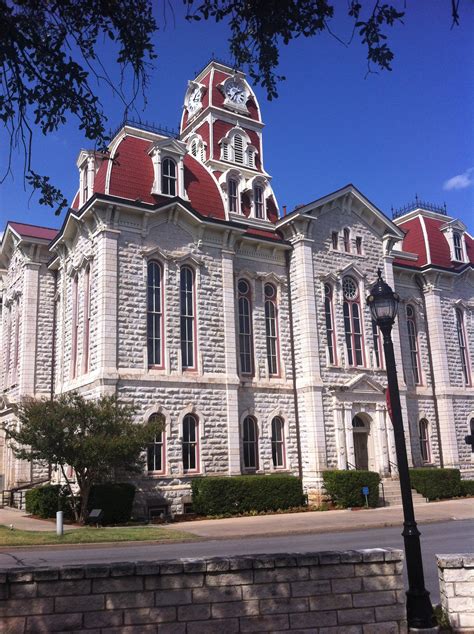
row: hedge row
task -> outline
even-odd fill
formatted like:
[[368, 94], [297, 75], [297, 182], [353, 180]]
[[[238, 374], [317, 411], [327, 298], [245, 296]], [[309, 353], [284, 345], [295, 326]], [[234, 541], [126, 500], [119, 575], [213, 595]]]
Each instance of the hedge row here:
[[263, 512], [302, 506], [305, 502], [301, 480], [293, 476], [287, 475], [268, 475], [264, 476], [251, 475], [247, 476], [194, 478], [192, 482], [192, 496], [194, 512], [201, 515], [234, 515], [251, 512]]
[[[92, 486], [88, 502], [88, 511], [95, 509], [102, 509], [104, 514], [101, 520], [103, 524], [118, 524], [128, 522], [131, 518], [133, 503], [135, 495], [135, 485], [127, 483], [106, 483]], [[72, 512], [71, 499], [67, 488], [59, 485], [48, 485], [28, 490], [25, 496], [26, 512], [45, 519], [54, 518], [58, 510], [63, 510], [66, 518], [72, 519]]]
[[460, 473], [459, 469], [425, 468], [415, 468], [410, 470], [410, 476], [412, 487], [419, 493], [429, 500], [445, 499], [456, 497], [463, 495]]
[[323, 472], [323, 484], [327, 494], [333, 503], [342, 508], [359, 507], [365, 506], [366, 502], [365, 497], [362, 492], [363, 487], [369, 487], [368, 501], [369, 507], [376, 507], [379, 499], [379, 487], [380, 477], [378, 473], [369, 471], [347, 470], [333, 470]]

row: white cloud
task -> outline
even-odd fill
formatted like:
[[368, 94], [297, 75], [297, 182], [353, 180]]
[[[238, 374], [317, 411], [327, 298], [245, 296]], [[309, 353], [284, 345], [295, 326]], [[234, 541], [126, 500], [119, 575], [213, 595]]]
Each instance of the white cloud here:
[[474, 167], [471, 167], [461, 174], [455, 176], [445, 181], [443, 185], [443, 189], [448, 191], [451, 190], [455, 190], [464, 189], [474, 184]]

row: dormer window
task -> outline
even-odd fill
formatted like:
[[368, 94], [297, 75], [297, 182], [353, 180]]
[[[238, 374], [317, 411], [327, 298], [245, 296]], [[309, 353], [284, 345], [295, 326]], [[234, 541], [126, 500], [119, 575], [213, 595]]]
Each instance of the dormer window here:
[[103, 157], [104, 156], [96, 152], [83, 150], [80, 153], [76, 163], [79, 170], [80, 181], [79, 192], [79, 206], [83, 205], [90, 199], [94, 192], [94, 187], [95, 175]]
[[463, 256], [462, 241], [461, 234], [457, 232], [453, 232], [454, 257], [455, 260], [459, 261], [463, 261]]
[[241, 135], [236, 134], [234, 137], [234, 162], [238, 163], [243, 164], [244, 160], [243, 139]]
[[195, 134], [188, 140], [188, 151], [193, 157], [202, 162], [204, 162], [206, 159], [205, 145], [202, 139], [199, 135]]
[[173, 160], [169, 158], [165, 158], [162, 163], [162, 193], [166, 195], [176, 196], [176, 187], [177, 179], [176, 170], [176, 164]]

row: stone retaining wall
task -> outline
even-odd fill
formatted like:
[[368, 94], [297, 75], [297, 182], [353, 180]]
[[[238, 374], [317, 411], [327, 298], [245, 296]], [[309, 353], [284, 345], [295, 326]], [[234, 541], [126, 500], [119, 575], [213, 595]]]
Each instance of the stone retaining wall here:
[[354, 551], [206, 559], [187, 559], [162, 562], [144, 562], [27, 569], [0, 570], [0, 631], [4, 633], [79, 632], [117, 634], [147, 633], [164, 634], [196, 634], [264, 632], [375, 634], [406, 632], [405, 605], [402, 576], [402, 554], [400, 550], [375, 549]]
[[437, 555], [440, 587], [441, 606], [448, 617], [449, 621], [455, 632], [474, 633], [474, 554], [454, 554], [450, 555]]

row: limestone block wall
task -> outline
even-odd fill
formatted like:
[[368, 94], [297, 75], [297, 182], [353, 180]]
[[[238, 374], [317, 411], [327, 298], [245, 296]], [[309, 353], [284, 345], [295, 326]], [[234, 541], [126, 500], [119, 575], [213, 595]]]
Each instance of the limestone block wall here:
[[250, 632], [334, 632], [374, 634], [406, 632], [405, 595], [403, 589], [401, 551], [375, 549], [359, 551], [254, 556], [250, 557], [178, 560], [165, 562], [145, 562], [11, 570], [0, 573], [0, 630], [11, 632], [45, 632], [68, 631], [123, 634], [150, 632], [157, 634], [200, 634]]
[[441, 605], [449, 620], [454, 632], [474, 632], [474, 554], [454, 554], [450, 555], [437, 555], [440, 590]]

